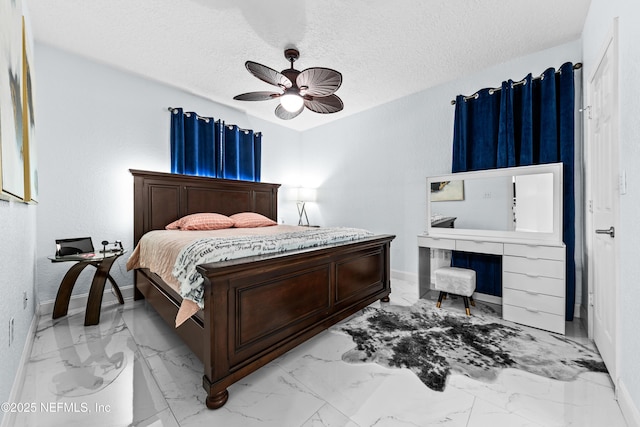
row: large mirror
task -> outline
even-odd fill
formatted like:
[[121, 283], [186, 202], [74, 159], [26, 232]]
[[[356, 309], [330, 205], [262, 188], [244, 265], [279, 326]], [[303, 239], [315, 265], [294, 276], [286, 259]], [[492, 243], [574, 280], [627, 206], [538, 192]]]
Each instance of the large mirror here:
[[451, 237], [464, 235], [478, 237], [493, 237], [502, 239], [562, 241], [562, 163], [486, 170], [431, 177], [427, 178], [427, 234], [433, 236]]

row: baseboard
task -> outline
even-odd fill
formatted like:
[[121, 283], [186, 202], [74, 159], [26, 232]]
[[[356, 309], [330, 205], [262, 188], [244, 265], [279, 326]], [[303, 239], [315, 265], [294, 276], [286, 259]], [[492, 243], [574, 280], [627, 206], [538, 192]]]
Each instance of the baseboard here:
[[406, 281], [418, 284], [418, 275], [414, 273], [411, 273], [403, 271], [395, 270], [391, 270], [391, 278], [394, 279]]
[[502, 298], [497, 296], [486, 294], [476, 292], [473, 294], [473, 298], [478, 301], [481, 301], [490, 303], [498, 305], [502, 305]]
[[618, 384], [616, 388], [618, 404], [619, 404], [622, 413], [628, 426], [631, 427], [640, 427], [640, 412], [635, 404], [631, 398], [627, 389], [622, 380], [618, 379]]
[[[22, 393], [24, 381], [25, 369], [30, 358], [31, 353], [39, 320], [39, 315], [34, 313], [26, 338], [22, 353], [9, 398], [8, 402], [19, 402], [19, 399]], [[5, 412], [0, 427], [10, 427], [15, 425], [14, 421], [15, 413], [11, 412]]]
[[[68, 308], [69, 311], [77, 309], [82, 309], [86, 307], [88, 297], [88, 293], [85, 294], [77, 295], [71, 297]], [[52, 315], [55, 302], [55, 300], [51, 300], [42, 302], [38, 305], [38, 309], [37, 311], [40, 316], [48, 316]], [[119, 287], [124, 300], [133, 299], [134, 293], [134, 288], [132, 284], [131, 286]], [[103, 304], [106, 303], [116, 302], [117, 298], [110, 288], [103, 293]]]

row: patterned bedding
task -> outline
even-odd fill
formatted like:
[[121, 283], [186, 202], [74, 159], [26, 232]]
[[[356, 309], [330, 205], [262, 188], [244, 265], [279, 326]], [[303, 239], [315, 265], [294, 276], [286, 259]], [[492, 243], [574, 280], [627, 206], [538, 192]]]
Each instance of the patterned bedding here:
[[269, 227], [253, 228], [236, 228], [208, 231], [155, 230], [147, 233], [142, 237], [127, 263], [127, 269], [146, 268], [157, 274], [183, 297], [183, 302], [176, 320], [176, 327], [203, 308], [204, 280], [196, 269], [197, 265], [213, 262], [230, 260], [264, 254], [272, 254], [357, 240], [374, 235], [362, 229], [340, 227], [330, 228], [313, 228], [283, 225]]

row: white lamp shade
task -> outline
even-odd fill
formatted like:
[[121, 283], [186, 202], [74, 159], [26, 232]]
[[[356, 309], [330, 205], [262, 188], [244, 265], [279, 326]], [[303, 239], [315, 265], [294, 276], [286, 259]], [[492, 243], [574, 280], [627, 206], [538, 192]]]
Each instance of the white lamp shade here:
[[300, 187], [298, 188], [297, 189], [297, 193], [296, 200], [300, 201], [309, 202], [315, 202], [316, 200], [317, 193], [316, 189], [310, 188]]

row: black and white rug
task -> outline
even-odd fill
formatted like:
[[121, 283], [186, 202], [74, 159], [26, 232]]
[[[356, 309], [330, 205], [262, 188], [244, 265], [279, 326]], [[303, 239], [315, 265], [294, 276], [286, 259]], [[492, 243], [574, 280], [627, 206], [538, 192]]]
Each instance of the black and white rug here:
[[480, 380], [490, 381], [496, 378], [501, 368], [514, 368], [555, 379], [567, 381], [586, 371], [607, 372], [602, 360], [595, 349], [559, 335], [505, 321], [489, 306], [479, 302], [477, 307], [472, 307], [472, 316], [466, 316], [463, 311], [450, 307], [436, 308], [434, 300], [420, 300], [410, 307], [386, 305], [381, 308], [366, 308], [361, 314], [331, 329], [345, 332], [355, 341], [356, 347], [343, 355], [342, 359], [349, 363], [373, 362], [389, 367], [404, 367], [410, 369], [430, 388], [437, 391], [443, 391], [450, 372], [458, 372]]

